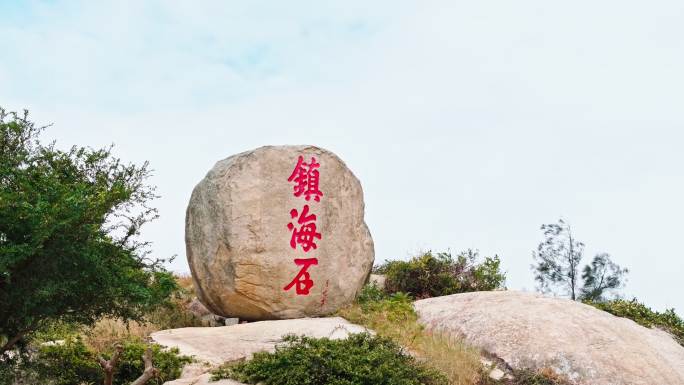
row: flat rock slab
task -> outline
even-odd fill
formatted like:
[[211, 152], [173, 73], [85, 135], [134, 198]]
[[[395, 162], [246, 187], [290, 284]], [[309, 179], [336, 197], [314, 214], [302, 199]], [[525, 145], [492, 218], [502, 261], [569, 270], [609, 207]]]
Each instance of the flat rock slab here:
[[342, 339], [353, 333], [360, 333], [368, 330], [364, 327], [353, 324], [339, 317], [309, 318], [285, 320], [264, 321], [221, 327], [194, 327], [165, 330], [153, 333], [151, 337], [154, 342], [164, 346], [178, 348], [181, 354], [191, 356], [200, 361], [206, 362], [214, 366], [228, 362], [251, 357], [255, 352], [264, 351], [274, 351], [275, 345], [282, 341], [282, 337], [287, 334], [304, 335], [317, 338], [326, 337], [334, 339]]
[[211, 376], [210, 372], [205, 374], [191, 378], [183, 378], [168, 382], [165, 382], [164, 385], [246, 385], [246, 384], [232, 380], [227, 379], [223, 379], [218, 381], [211, 381]]
[[566, 299], [550, 298], [538, 294], [509, 291], [496, 291], [459, 294], [416, 301], [414, 305], [422, 323], [429, 329], [455, 336], [464, 336], [467, 342], [501, 358], [514, 369], [548, 367], [581, 385], [629, 385], [684, 384], [684, 349], [667, 333], [659, 330], [645, 328], [628, 319], [618, 317], [584, 304]]

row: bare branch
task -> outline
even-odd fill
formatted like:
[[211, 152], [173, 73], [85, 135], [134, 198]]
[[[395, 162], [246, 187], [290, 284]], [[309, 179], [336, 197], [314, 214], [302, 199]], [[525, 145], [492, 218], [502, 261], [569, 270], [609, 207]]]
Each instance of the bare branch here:
[[120, 356], [123, 350], [123, 346], [118, 343], [114, 345], [115, 350], [111, 357], [108, 361], [101, 357], [99, 359], [99, 364], [103, 369], [105, 373], [104, 385], [112, 385], [114, 371], [118, 362]]
[[39, 323], [40, 322], [36, 321], [27, 328], [18, 332], [15, 336], [11, 337], [5, 344], [0, 347], [0, 355], [9, 350], [13, 348], [15, 344], [21, 340], [25, 335], [34, 330], [38, 327]]
[[143, 356], [143, 360], [145, 365], [145, 368], [143, 374], [130, 384], [133, 385], [142, 385], [152, 378], [157, 376], [159, 372], [158, 369], [154, 368], [152, 360], [152, 351], [150, 347], [147, 347]]

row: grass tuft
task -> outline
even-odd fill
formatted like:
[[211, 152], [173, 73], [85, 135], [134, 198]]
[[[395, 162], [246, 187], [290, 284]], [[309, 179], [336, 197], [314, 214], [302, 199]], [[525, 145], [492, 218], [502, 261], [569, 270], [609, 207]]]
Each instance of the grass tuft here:
[[378, 335], [390, 338], [406, 348], [421, 361], [426, 362], [436, 369], [444, 373], [450, 385], [471, 385], [481, 383], [485, 377], [480, 357], [479, 350], [469, 346], [459, 340], [428, 332], [418, 323], [418, 318], [413, 308], [411, 298], [405, 294], [401, 293], [386, 295], [379, 289], [373, 285], [368, 285], [362, 291], [357, 302], [340, 310], [339, 315], [351, 322], [362, 325], [375, 331]]

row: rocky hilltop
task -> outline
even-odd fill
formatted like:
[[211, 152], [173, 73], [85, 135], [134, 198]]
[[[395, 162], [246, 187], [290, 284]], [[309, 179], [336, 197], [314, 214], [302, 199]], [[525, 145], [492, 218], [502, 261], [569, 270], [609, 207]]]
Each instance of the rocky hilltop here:
[[416, 301], [414, 305], [422, 323], [429, 329], [455, 336], [464, 337], [467, 342], [501, 359], [510, 367], [515, 369], [530, 368], [534, 369], [549, 368], [581, 385], [665, 385], [684, 384], [684, 349], [668, 334], [661, 330], [645, 328], [628, 319], [618, 317], [584, 304], [566, 299], [544, 297], [538, 294], [509, 291], [467, 293], [433, 298]]

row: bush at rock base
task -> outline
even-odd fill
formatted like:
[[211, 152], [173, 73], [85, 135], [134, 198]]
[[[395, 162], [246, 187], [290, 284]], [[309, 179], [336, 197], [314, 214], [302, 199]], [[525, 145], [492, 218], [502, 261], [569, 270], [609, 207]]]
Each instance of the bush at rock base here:
[[[45, 345], [40, 347], [34, 359], [25, 370], [42, 382], [57, 385], [68, 385], [86, 383], [101, 384], [105, 376], [97, 360], [98, 354], [86, 346], [80, 338], [67, 339], [63, 344]], [[147, 345], [140, 341], [128, 341], [122, 344], [124, 348], [115, 372], [114, 384], [119, 385], [127, 384], [139, 377], [145, 368], [142, 357]], [[179, 355], [177, 349], [164, 350], [158, 345], [152, 345], [153, 359], [154, 366], [159, 370], [159, 376], [148, 381], [148, 385], [160, 385], [166, 381], [177, 378], [180, 374], [183, 366], [192, 361], [189, 357]], [[108, 359], [110, 355], [103, 355]]]
[[483, 262], [478, 263], [479, 255], [477, 251], [469, 250], [458, 254], [454, 260], [450, 253], [436, 253], [428, 252], [413, 258], [408, 261], [389, 261], [375, 268], [375, 273], [386, 275], [385, 290], [390, 293], [399, 292], [404, 292], [419, 299], [475, 291], [487, 291], [504, 288], [505, 282], [505, 274], [500, 269], [500, 260], [498, 256], [486, 257]]
[[338, 314], [349, 321], [369, 328], [375, 331], [378, 335], [390, 338], [419, 356], [421, 360], [428, 362], [430, 366], [439, 370], [447, 376], [449, 385], [466, 385], [485, 384], [486, 375], [481, 364], [479, 352], [458, 340], [443, 338], [439, 335], [426, 333], [419, 323], [410, 297], [403, 293], [388, 294], [372, 284], [364, 287], [357, 298], [357, 302], [340, 310]]
[[531, 370], [517, 370], [512, 372], [513, 378], [503, 378], [497, 382], [488, 376], [492, 368], [484, 367], [481, 360], [481, 352], [458, 338], [449, 338], [441, 334], [428, 332], [420, 325], [410, 297], [403, 293], [388, 294], [373, 283], [365, 286], [359, 294], [356, 303], [340, 310], [338, 314], [351, 322], [365, 326], [383, 336], [390, 338], [413, 353], [422, 361], [445, 374], [450, 385], [566, 385], [570, 384], [550, 370], [535, 371]]
[[263, 352], [255, 354], [252, 360], [225, 367], [215, 372], [213, 379], [232, 378], [252, 384], [261, 383], [268, 385], [381, 385], [385, 384], [420, 385], [448, 385], [446, 377], [438, 371], [418, 362], [404, 351], [400, 346], [388, 338], [362, 333], [353, 335], [343, 340], [333, 340], [326, 338], [311, 338], [303, 336], [287, 336], [284, 340], [284, 345], [277, 347], [274, 353]]
[[590, 305], [619, 317], [628, 318], [641, 325], [650, 328], [654, 327], [662, 329], [673, 335], [680, 345], [684, 346], [684, 320], [677, 315], [673, 309], [669, 309], [662, 313], [655, 311], [640, 302], [635, 298], [629, 301], [620, 299], [603, 302], [584, 302]]
[[[24, 379], [24, 383], [30, 384], [47, 382], [36, 377], [53, 378], [56, 384], [102, 383], [102, 372], [97, 361], [98, 355], [108, 356], [114, 343], [123, 343], [125, 347], [124, 356], [130, 355], [131, 366], [123, 355], [118, 368], [123, 372], [116, 377], [129, 381], [140, 375], [143, 365], [141, 357], [145, 347], [143, 343], [151, 333], [159, 330], [201, 325], [200, 320], [186, 308], [194, 297], [191, 278], [187, 276], [176, 276], [178, 290], [172, 294], [170, 300], [145, 315], [146, 322], [124, 322], [119, 319], [103, 318], [92, 326], [87, 327], [78, 324], [65, 322], [47, 322], [28, 339], [23, 354], [17, 349], [15, 359], [0, 358], [0, 385], [13, 385], [14, 378]], [[187, 358], [176, 357], [184, 362], [177, 365], [172, 356], [160, 355], [154, 347], [154, 364], [161, 370], [165, 380], [171, 379], [178, 375]], [[65, 341], [65, 345], [54, 345], [56, 341]]]

